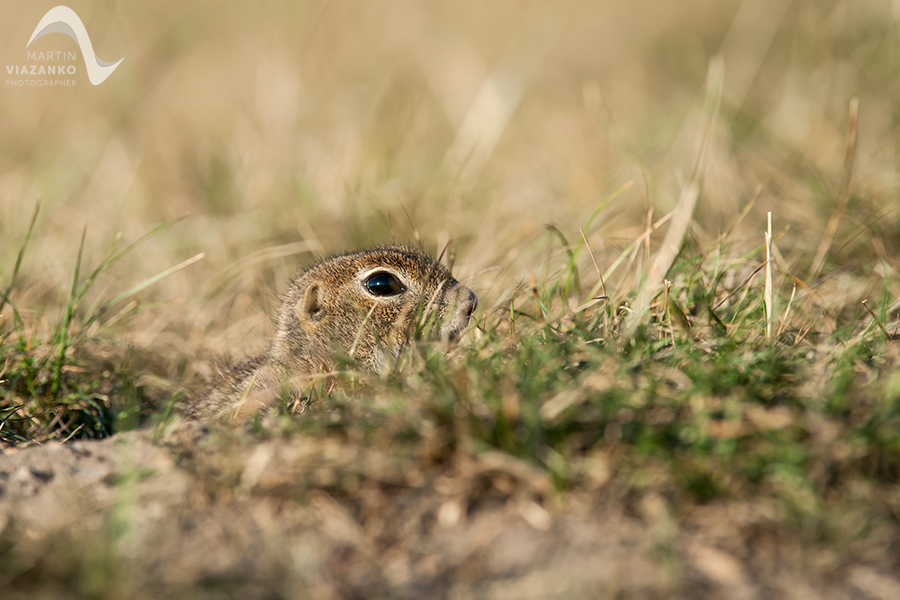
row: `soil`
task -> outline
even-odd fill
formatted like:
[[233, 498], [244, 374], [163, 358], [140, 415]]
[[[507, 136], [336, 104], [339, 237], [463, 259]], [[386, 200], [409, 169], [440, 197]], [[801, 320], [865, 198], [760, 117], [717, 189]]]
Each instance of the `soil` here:
[[900, 574], [891, 571], [891, 552], [899, 545], [890, 535], [856, 556], [805, 541], [778, 526], [778, 506], [764, 502], [722, 502], [696, 506], [675, 518], [666, 498], [651, 494], [636, 498], [607, 477], [573, 491], [558, 493], [544, 473], [503, 453], [467, 454], [423, 470], [416, 461], [380, 454], [346, 440], [295, 437], [252, 441], [236, 438], [233, 444], [200, 430], [182, 430], [158, 443], [146, 432], [130, 432], [99, 441], [79, 441], [7, 450], [0, 457], [0, 587], [3, 599], [97, 597], [164, 598], [483, 598], [487, 599], [676, 598], [867, 598], [883, 600], [900, 598]]

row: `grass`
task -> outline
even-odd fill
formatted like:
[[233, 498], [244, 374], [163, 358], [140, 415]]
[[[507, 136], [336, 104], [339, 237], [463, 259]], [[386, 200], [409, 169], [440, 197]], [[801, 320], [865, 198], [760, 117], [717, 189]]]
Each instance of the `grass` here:
[[[9, 283], [0, 301], [0, 311], [7, 305], [12, 315], [12, 326], [0, 339], [0, 352], [4, 357], [1, 381], [3, 397], [0, 401], [0, 443], [9, 444], [106, 437], [117, 431], [132, 429], [141, 423], [141, 408], [147, 401], [137, 383], [138, 374], [124, 366], [97, 361], [98, 346], [110, 343], [101, 336], [113, 309], [145, 288], [200, 259], [201, 255], [154, 276], [107, 300], [101, 296], [90, 306], [83, 306], [85, 298], [95, 281], [110, 267], [135, 249], [141, 242], [167, 228], [170, 224], [160, 226], [124, 249], [118, 249], [119, 237], [115, 239], [98, 265], [84, 278], [81, 271], [86, 231], [82, 234], [62, 315], [53, 323], [36, 321], [26, 324], [11, 297], [19, 270], [40, 210], [38, 202], [19, 250]], [[113, 317], [117, 322], [142, 309], [138, 303], [131, 303]]]
[[[876, 308], [859, 306], [852, 318], [830, 333], [818, 331], [817, 316], [809, 313], [811, 294], [795, 303], [774, 339], [767, 339], [762, 249], [738, 256], [726, 237], [707, 249], [686, 241], [648, 315], [635, 315], [627, 308], [641, 292], [639, 288], [619, 288], [613, 301], [588, 282], [597, 264], [584, 258], [584, 242], [568, 245], [566, 232], [555, 229], [547, 235], [560, 243], [544, 279], [533, 279], [480, 315], [465, 347], [454, 349], [449, 359], [429, 343], [416, 343], [390, 377], [324, 401], [302, 418], [290, 417], [285, 434], [358, 430], [372, 447], [399, 454], [421, 454], [419, 446], [441, 440], [435, 461], [462, 449], [474, 452], [498, 450], [526, 460], [548, 472], [560, 492], [586, 484], [585, 462], [597, 452], [612, 458], [615, 475], [639, 491], [650, 486], [680, 504], [770, 494], [784, 503], [790, 522], [812, 529], [817, 536], [833, 537], [847, 511], [864, 511], [866, 528], [874, 520], [894, 518], [876, 499], [900, 478], [900, 380], [897, 375], [897, 334], [883, 324], [897, 318], [887, 279]], [[101, 272], [135, 248], [136, 243], [116, 253], [117, 240], [87, 277], [81, 278], [82, 237], [64, 310], [56, 325], [26, 324], [12, 303], [13, 327], [3, 338], [3, 442], [8, 443], [102, 437], [140, 425], [141, 392], [135, 371], [96, 372], [81, 359], [102, 339], [89, 329], [116, 305], [169, 271], [84, 310], [83, 297]], [[864, 498], [847, 491], [864, 480], [870, 493]], [[32, 229], [27, 230], [18, 257], [24, 254]]]
[[[290, 427], [358, 430], [373, 447], [415, 454], [437, 434], [447, 455], [458, 449], [480, 452], [496, 449], [531, 462], [548, 472], [560, 491], [586, 484], [582, 464], [596, 452], [613, 458], [614, 475], [638, 489], [653, 487], [679, 504], [705, 503], [715, 499], [768, 495], [781, 499], [795, 524], [812, 520], [823, 537], [841, 521], [831, 513], [862, 509], [874, 518], [892, 519], [890, 511], [875, 500], [879, 490], [888, 491], [900, 474], [900, 398], [897, 393], [897, 355], [891, 340], [860, 310], [860, 318], [829, 335], [811, 331], [797, 312], [775, 340], [767, 340], [762, 285], [750, 283], [744, 298], [719, 282], [727, 276], [740, 283], [745, 272], [759, 266], [754, 260], [739, 260], [723, 273], [703, 266], [703, 257], [723, 251], [722, 246], [699, 253], [685, 252], [669, 274], [668, 305], [679, 306], [680, 324], [659, 297], [651, 317], [642, 319], [631, 339], [619, 336], [624, 321], [640, 317], [624, 314], [623, 307], [637, 294], [633, 290], [618, 307], [602, 302], [576, 313], [570, 308], [589, 298], [567, 284], [579, 279], [565, 262], [558, 277], [515, 294], [512, 311], [501, 306], [480, 318], [478, 339], [446, 360], [426, 346], [418, 348], [404, 369], [368, 393], [353, 393]], [[861, 479], [871, 484], [871, 498], [857, 498], [847, 491]]]

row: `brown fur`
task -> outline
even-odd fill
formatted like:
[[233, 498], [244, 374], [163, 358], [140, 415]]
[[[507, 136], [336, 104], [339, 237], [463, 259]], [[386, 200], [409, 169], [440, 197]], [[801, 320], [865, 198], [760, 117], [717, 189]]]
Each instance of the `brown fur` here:
[[[300, 274], [293, 282], [284, 296], [276, 318], [276, 332], [265, 354], [243, 362], [225, 372], [201, 401], [186, 411], [187, 418], [206, 418], [226, 413], [238, 418], [247, 416], [273, 404], [284, 393], [296, 399], [312, 383], [337, 370], [336, 355], [352, 356], [368, 371], [381, 372], [397, 359], [411, 330], [418, 323], [430, 324], [433, 333], [452, 341], [465, 327], [478, 302], [474, 293], [454, 279], [448, 270], [422, 251], [408, 246], [387, 246], [335, 256], [322, 261]], [[375, 273], [391, 273], [406, 289], [396, 295], [379, 297], [366, 289], [365, 281]]]

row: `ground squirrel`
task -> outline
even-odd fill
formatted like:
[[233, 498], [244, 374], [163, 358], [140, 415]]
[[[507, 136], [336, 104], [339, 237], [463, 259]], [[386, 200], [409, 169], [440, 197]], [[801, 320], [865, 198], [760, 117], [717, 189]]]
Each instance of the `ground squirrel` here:
[[452, 277], [449, 270], [419, 249], [396, 245], [349, 253], [325, 259], [300, 274], [292, 283], [284, 296], [276, 318], [276, 331], [265, 354], [245, 361], [227, 370], [219, 370], [214, 385], [201, 401], [186, 409], [188, 419], [202, 419], [224, 414], [245, 417], [273, 404], [284, 394], [297, 398], [315, 376], [336, 371], [336, 355], [352, 356], [368, 371], [381, 372], [398, 357], [412, 330], [417, 324], [425, 324], [443, 340], [454, 340], [467, 325], [477, 305], [476, 295]]

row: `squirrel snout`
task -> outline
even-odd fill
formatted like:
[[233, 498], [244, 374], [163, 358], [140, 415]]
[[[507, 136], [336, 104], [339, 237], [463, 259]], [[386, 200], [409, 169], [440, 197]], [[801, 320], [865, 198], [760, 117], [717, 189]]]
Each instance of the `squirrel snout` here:
[[478, 303], [478, 299], [475, 293], [470, 289], [459, 282], [450, 289], [451, 296], [455, 295], [456, 297], [453, 302], [456, 307], [455, 313], [466, 321], [472, 316], [477, 308]]
[[467, 288], [463, 288], [459, 291], [464, 298], [460, 305], [460, 310], [467, 320], [473, 315], [478, 305], [478, 299], [475, 293], [471, 290]]
[[455, 340], [467, 326], [478, 305], [478, 301], [477, 297], [473, 291], [464, 285], [457, 283], [448, 290], [448, 306], [451, 310], [449, 312], [442, 328], [442, 337], [451, 341]]

